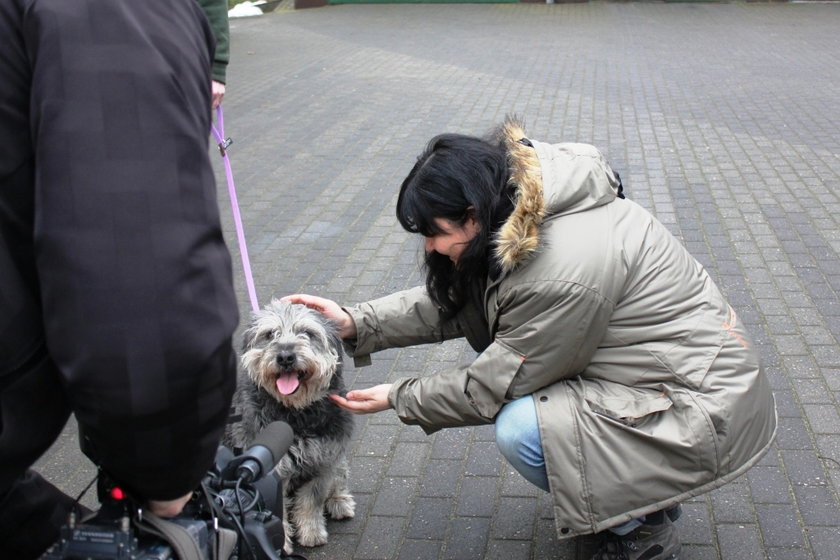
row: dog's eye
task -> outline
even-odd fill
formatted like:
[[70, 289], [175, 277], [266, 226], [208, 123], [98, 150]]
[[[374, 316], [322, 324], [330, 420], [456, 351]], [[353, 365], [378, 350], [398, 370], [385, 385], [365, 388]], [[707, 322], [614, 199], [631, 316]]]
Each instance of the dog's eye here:
[[269, 331], [262, 333], [260, 336], [260, 340], [264, 341], [265, 342], [271, 341], [273, 338], [273, 333], [270, 331]]

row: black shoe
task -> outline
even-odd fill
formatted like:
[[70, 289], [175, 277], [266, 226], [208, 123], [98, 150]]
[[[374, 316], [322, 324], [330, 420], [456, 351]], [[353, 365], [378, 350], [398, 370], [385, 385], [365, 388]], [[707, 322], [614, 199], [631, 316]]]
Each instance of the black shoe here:
[[666, 514], [672, 522], [676, 522], [680, 518], [682, 514], [682, 510], [681, 505], [678, 503], [664, 510]]
[[609, 538], [592, 558], [592, 560], [674, 560], [679, 558], [681, 546], [676, 529], [668, 515], [663, 515], [661, 522], [655, 524], [651, 523], [645, 523], [626, 535], [611, 535]]

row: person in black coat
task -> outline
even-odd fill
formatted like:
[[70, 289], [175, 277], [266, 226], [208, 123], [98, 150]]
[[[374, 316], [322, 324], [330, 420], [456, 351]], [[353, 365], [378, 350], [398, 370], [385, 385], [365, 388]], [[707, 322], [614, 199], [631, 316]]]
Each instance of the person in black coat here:
[[160, 515], [177, 514], [211, 464], [226, 421], [235, 384], [235, 358], [230, 341], [238, 320], [229, 253], [223, 240], [209, 151], [212, 33], [195, 0], [133, 2], [40, 0], [3, 0], [0, 9], [0, 215], [0, 557], [17, 559], [36, 558], [55, 540], [73, 501], [29, 468], [55, 441], [72, 412], [79, 423], [84, 451], [113, 478]]

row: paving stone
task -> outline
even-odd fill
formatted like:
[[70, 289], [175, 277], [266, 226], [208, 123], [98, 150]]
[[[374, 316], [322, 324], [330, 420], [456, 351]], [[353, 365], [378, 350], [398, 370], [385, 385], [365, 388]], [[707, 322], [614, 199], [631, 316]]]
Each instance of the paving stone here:
[[450, 514], [454, 504], [453, 500], [446, 498], [428, 498], [422, 497], [417, 499], [416, 506], [413, 510], [406, 537], [410, 539], [441, 539], [446, 533], [450, 518]]
[[756, 522], [754, 510], [749, 488], [745, 482], [741, 482], [745, 477], [734, 482], [712, 491], [709, 495], [712, 504], [714, 520], [718, 522], [749, 525]]
[[794, 491], [801, 516], [805, 524], [809, 526], [829, 526], [840, 527], [840, 506], [834, 493], [829, 486], [795, 486]]
[[442, 541], [438, 540], [415, 540], [407, 539], [402, 543], [397, 560], [427, 560], [431, 558], [438, 558], [442, 547]]
[[521, 539], [530, 541], [533, 537], [537, 508], [537, 499], [526, 497], [501, 497], [498, 502], [498, 509], [495, 513], [493, 523], [491, 527], [491, 539]]
[[404, 516], [408, 515], [412, 508], [417, 490], [418, 482], [418, 478], [385, 478], [376, 492], [372, 514], [384, 516]]
[[765, 545], [769, 547], [800, 547], [804, 545], [803, 535], [794, 508], [789, 505], [755, 505]]
[[488, 499], [488, 496], [492, 497], [495, 496], [498, 483], [497, 477], [473, 476], [468, 476], [463, 479], [461, 487], [457, 508], [457, 514], [463, 516], [483, 516], [490, 517], [493, 515], [496, 505], [496, 501], [494, 498]]
[[387, 472], [389, 476], [419, 476], [423, 471], [426, 458], [431, 445], [427, 443], [398, 443], [395, 447], [391, 458], [391, 462]]
[[838, 550], [838, 543], [840, 543], [840, 527], [834, 526], [828, 527], [809, 527], [808, 534], [810, 546], [814, 554], [815, 560], [832, 560], [837, 558]]
[[720, 524], [716, 526], [717, 539], [720, 547], [720, 554], [722, 558], [729, 558], [741, 560], [755, 559], [756, 560], [765, 559], [765, 554], [761, 542], [757, 527], [754, 525], [740, 525]]
[[454, 498], [459, 491], [460, 481], [463, 476], [463, 467], [461, 461], [445, 460], [431, 460], [426, 464], [425, 472], [421, 479], [419, 492], [421, 496]]
[[514, 540], [498, 540], [494, 539], [489, 541], [489, 545], [484, 560], [508, 560], [514, 558], [529, 558], [532, 546], [530, 541]]
[[758, 466], [748, 471], [747, 476], [749, 481], [752, 497], [755, 503], [770, 503], [789, 504], [793, 502], [788, 480], [783, 471], [775, 467], [770, 467]]
[[490, 518], [472, 517], [459, 517], [452, 520], [452, 529], [446, 541], [443, 558], [447, 560], [483, 560], [487, 548]]
[[402, 537], [406, 524], [406, 518], [398, 517], [382, 517], [372, 516], [368, 519], [358, 546], [355, 551], [353, 558], [369, 560], [390, 560], [397, 556]]

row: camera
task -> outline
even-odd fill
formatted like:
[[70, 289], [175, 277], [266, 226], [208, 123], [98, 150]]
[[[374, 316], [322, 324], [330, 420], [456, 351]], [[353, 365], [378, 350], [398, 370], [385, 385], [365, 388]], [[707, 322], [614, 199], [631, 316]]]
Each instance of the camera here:
[[284, 555], [283, 502], [282, 481], [273, 469], [291, 445], [294, 436], [291, 429], [285, 422], [274, 422], [263, 429], [250, 447], [243, 451], [219, 446], [213, 465], [179, 516], [169, 519], [159, 518], [151, 514], [100, 469], [97, 478], [97, 492], [100, 508], [91, 518], [80, 520], [73, 513], [61, 530], [59, 540], [42, 556], [42, 560], [269, 560], [291, 559], [306, 560], [300, 555]]

